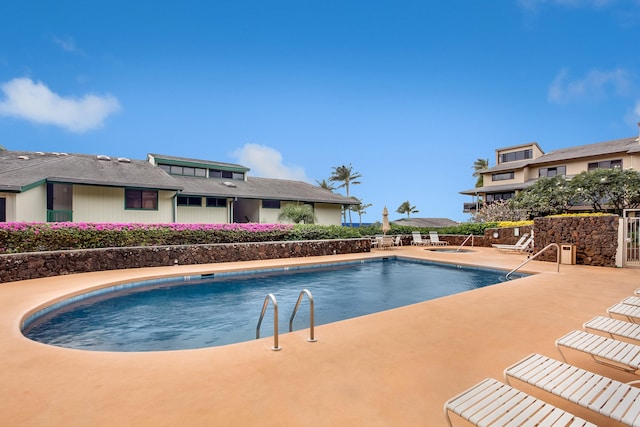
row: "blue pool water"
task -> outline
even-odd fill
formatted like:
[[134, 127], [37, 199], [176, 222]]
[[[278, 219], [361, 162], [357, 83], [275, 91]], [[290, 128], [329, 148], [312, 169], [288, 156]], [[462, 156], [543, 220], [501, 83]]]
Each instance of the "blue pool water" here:
[[[223, 345], [255, 339], [257, 323], [266, 295], [272, 293], [277, 299], [279, 310], [279, 333], [288, 333], [289, 319], [301, 290], [308, 289], [313, 296], [315, 308], [315, 325], [321, 325], [403, 306], [494, 284], [505, 279], [501, 271], [391, 258], [336, 264], [329, 267], [263, 271], [244, 274], [218, 274], [214, 277], [165, 281], [151, 285], [122, 287], [117, 290], [100, 291], [99, 295], [77, 298], [75, 302], [37, 314], [26, 321], [23, 332], [29, 339], [53, 345], [79, 349], [117, 351], [151, 351], [198, 348]], [[309, 328], [309, 301], [305, 296], [295, 317], [294, 330]], [[273, 336], [273, 307], [270, 303], [261, 327], [261, 337]]]

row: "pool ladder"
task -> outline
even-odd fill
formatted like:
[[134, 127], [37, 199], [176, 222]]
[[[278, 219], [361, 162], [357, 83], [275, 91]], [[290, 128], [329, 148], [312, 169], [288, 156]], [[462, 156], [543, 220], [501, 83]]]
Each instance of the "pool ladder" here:
[[[265, 298], [256, 329], [256, 339], [260, 339], [260, 327], [269, 304], [270, 300], [274, 307], [274, 344], [272, 348], [273, 351], [278, 351], [282, 349], [278, 344], [278, 307], [276, 297], [272, 294], [268, 294]], [[289, 332], [292, 332], [293, 328], [293, 322], [298, 309], [305, 294], [308, 297], [310, 305], [310, 336], [307, 341], [312, 342], [316, 342], [314, 334], [314, 300], [309, 290], [303, 289], [299, 295], [299, 296], [289, 321]]]

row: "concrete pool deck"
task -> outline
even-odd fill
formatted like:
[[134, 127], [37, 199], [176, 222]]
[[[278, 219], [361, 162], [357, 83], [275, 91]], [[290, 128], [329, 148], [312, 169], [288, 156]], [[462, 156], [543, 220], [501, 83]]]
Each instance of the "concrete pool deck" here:
[[[446, 426], [442, 405], [449, 398], [489, 376], [501, 380], [503, 369], [533, 352], [560, 358], [553, 341], [597, 315], [606, 315], [606, 309], [640, 287], [640, 270], [562, 265], [558, 274], [555, 263], [532, 261], [522, 270], [539, 274], [509, 282], [359, 318], [316, 327], [316, 343], [307, 342], [308, 328], [280, 336], [281, 351], [271, 351], [272, 337], [241, 344], [195, 350], [139, 353], [91, 352], [54, 347], [27, 340], [18, 329], [25, 315], [47, 302], [97, 286], [176, 274], [182, 275], [385, 256], [401, 256], [506, 269], [514, 268], [526, 258], [522, 255], [500, 253], [490, 248], [476, 248], [471, 253], [443, 253], [410, 246], [366, 254], [108, 271], [0, 284], [0, 426]], [[638, 377], [597, 364], [585, 356], [568, 350], [567, 357], [571, 364], [626, 382]], [[598, 415], [540, 393], [531, 393], [600, 425], [614, 425]], [[454, 426], [468, 425], [454, 416]], [[287, 321], [289, 313], [280, 313], [280, 321]]]

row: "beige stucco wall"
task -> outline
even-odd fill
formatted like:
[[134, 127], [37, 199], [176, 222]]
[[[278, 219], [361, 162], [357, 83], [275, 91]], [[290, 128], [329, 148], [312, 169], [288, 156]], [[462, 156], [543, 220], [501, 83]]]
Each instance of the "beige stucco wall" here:
[[266, 209], [261, 207], [259, 208], [260, 214], [259, 213], [260, 218], [260, 222], [263, 223], [278, 223], [280, 222], [278, 218], [279, 214], [280, 216], [281, 210], [279, 209], [274, 209], [268, 208]]
[[173, 223], [173, 201], [174, 191], [158, 191], [158, 210], [125, 210], [124, 205], [124, 189], [120, 188], [74, 185], [73, 194], [73, 222], [124, 222], [147, 223]]
[[636, 153], [638, 154], [626, 156], [628, 157], [623, 160], [623, 166], [625, 169], [630, 168], [632, 168], [637, 171], [640, 171], [640, 153]]
[[[318, 203], [314, 203], [314, 214], [316, 218], [316, 224], [323, 225], [341, 225], [341, 209], [340, 205]], [[279, 216], [281, 212], [281, 209], [265, 209], [261, 208], [261, 223], [288, 223], [288, 221], [279, 220]], [[281, 207], [283, 207], [288, 203], [298, 203], [296, 202], [282, 202]]]
[[15, 202], [16, 194], [12, 193], [4, 193], [0, 192], [0, 198], [5, 198], [6, 208], [6, 222], [16, 222]]
[[210, 207], [202, 206], [204, 207], [190, 206], [177, 206], [177, 218], [176, 222], [180, 223], [201, 224], [215, 224], [228, 223], [228, 209], [225, 207]]
[[[495, 181], [492, 180], [492, 175], [495, 173], [490, 173], [484, 174], [483, 182], [486, 187], [498, 186], [502, 186], [507, 184], [520, 183], [525, 182], [525, 170], [522, 169], [518, 170], [514, 170], [514, 178], [505, 180]], [[497, 173], [506, 173], [512, 170], [506, 170], [501, 172], [494, 172]]]
[[315, 214], [318, 224], [325, 225], [341, 225], [341, 205], [328, 204], [316, 203], [315, 206]]
[[[15, 195], [15, 202], [13, 207], [15, 214], [15, 221], [38, 222], [46, 222], [46, 199], [46, 184], [43, 184], [29, 190]], [[9, 207], [7, 207], [7, 218], [9, 221]], [[7, 205], [9, 205], [9, 200], [7, 200]]]

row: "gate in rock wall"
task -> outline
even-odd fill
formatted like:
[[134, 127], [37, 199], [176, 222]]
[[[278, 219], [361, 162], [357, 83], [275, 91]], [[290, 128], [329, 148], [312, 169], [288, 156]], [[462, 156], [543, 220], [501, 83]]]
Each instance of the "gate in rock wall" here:
[[640, 266], [640, 209], [626, 209], [624, 212], [624, 232], [623, 230], [624, 242], [623, 244], [625, 256], [625, 266]]

